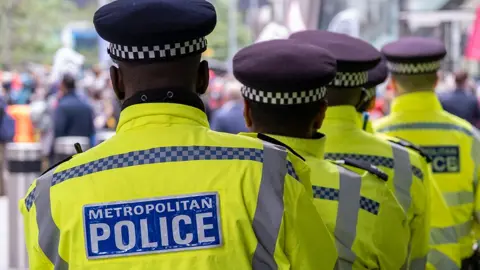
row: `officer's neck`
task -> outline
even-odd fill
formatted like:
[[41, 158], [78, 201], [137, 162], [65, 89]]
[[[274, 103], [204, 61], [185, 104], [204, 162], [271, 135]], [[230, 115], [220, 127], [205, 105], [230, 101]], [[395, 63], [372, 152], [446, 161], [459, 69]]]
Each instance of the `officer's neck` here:
[[395, 92], [396, 96], [400, 96], [408, 94], [417, 93], [432, 93], [436, 91], [433, 89], [403, 89]]
[[175, 84], [174, 83], [168, 84], [159, 84], [149, 85], [147, 82], [146, 84], [138, 85], [126, 88], [125, 93], [125, 99], [128, 99], [146, 90], [153, 89], [172, 89], [170, 90], [175, 91], [190, 92], [195, 93], [195, 92], [194, 88], [181, 83]]

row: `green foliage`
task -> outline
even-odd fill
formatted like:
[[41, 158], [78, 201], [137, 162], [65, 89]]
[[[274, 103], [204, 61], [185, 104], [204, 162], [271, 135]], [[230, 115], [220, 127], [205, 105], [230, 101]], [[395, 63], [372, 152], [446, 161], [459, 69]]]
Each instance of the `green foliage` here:
[[[228, 56], [228, 50], [229, 46], [228, 41], [228, 34], [229, 30], [228, 19], [228, 0], [215, 0], [215, 5], [217, 13], [217, 18], [218, 20], [216, 28], [212, 34], [208, 38], [208, 42], [209, 48], [213, 49], [214, 54], [212, 58], [223, 61], [227, 60]], [[238, 47], [241, 48], [247, 45], [251, 42], [249, 30], [241, 20], [240, 14], [237, 14]]]

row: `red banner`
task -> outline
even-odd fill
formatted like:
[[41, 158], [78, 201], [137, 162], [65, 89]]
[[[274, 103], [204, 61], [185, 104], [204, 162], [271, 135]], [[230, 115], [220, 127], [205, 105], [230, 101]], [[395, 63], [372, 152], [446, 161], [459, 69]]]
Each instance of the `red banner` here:
[[476, 16], [474, 24], [468, 40], [467, 46], [465, 54], [466, 58], [474, 60], [480, 60], [480, 7], [477, 7], [476, 12]]

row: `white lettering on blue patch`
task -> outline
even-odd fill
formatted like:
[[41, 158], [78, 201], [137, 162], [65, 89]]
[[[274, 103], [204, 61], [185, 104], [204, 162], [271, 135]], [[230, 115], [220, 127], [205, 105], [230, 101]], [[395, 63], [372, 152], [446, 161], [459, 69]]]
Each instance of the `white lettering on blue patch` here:
[[421, 146], [422, 150], [427, 153], [430, 157], [432, 161], [432, 169], [433, 173], [455, 173], [460, 172], [460, 150], [458, 146]]
[[219, 212], [219, 200], [218, 193], [211, 193], [193, 194], [175, 197], [165, 197], [153, 199], [90, 205], [83, 206], [84, 230], [87, 258], [94, 259], [123, 256], [141, 255], [155, 253], [211, 248], [222, 246], [221, 224]]

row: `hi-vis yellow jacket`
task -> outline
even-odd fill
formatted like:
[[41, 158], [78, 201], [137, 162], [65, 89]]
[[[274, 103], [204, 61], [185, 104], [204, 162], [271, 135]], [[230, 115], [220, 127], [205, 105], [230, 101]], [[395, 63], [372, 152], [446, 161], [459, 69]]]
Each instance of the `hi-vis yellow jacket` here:
[[[424, 157], [425, 164], [422, 166], [428, 168], [424, 177], [431, 177], [430, 181], [431, 185], [430, 190], [431, 201], [430, 228], [430, 248], [427, 265], [427, 269], [447, 270], [454, 269], [459, 269], [461, 264], [460, 255], [460, 249], [456, 239], [456, 231], [451, 228], [455, 223], [441, 192], [432, 176], [431, 170], [428, 164], [429, 159]], [[421, 149], [409, 142], [382, 134], [375, 134], [383, 139], [390, 141], [395, 141], [404, 145], [424, 156], [426, 155]], [[371, 123], [365, 115], [361, 116], [363, 122], [362, 127], [366, 127], [365, 131], [373, 134], [374, 132]]]
[[387, 175], [376, 168], [365, 164], [344, 162], [353, 166], [340, 166], [324, 159], [325, 136], [321, 135], [314, 139], [304, 139], [270, 135], [300, 154], [311, 168], [311, 178], [314, 202], [317, 209], [330, 231], [335, 236], [339, 257], [339, 269], [401, 269], [408, 252], [409, 231], [406, 216], [402, 208], [386, 184]]
[[410, 260], [405, 259], [405, 267], [409, 266], [413, 269], [425, 269], [429, 247], [429, 192], [428, 188], [430, 185], [423, 182], [429, 180], [424, 178], [425, 171], [421, 157], [412, 151], [398, 145], [386, 141], [363, 131], [360, 127], [358, 115], [353, 106], [334, 106], [328, 108], [325, 120], [320, 131], [327, 135], [326, 148], [326, 158], [335, 160], [349, 158], [368, 162], [378, 167], [389, 175], [388, 184], [403, 208], [407, 216], [411, 236], [410, 243]]
[[432, 168], [435, 180], [442, 192], [446, 202], [450, 209], [455, 222], [455, 229], [458, 235], [461, 246], [461, 255], [462, 259], [469, 257], [473, 254], [472, 246], [475, 240], [472, 231], [472, 222], [478, 223], [480, 216], [480, 198], [476, 196], [480, 161], [480, 137], [476, 129], [467, 122], [444, 111], [434, 92], [426, 92], [409, 93], [398, 97], [393, 101], [391, 114], [375, 123], [374, 126], [377, 132], [406, 139], [420, 146], [432, 159]]
[[245, 137], [209, 131], [206, 115], [196, 108], [178, 104], [142, 104], [128, 107], [122, 112], [116, 136], [100, 145], [50, 170], [36, 180], [20, 204], [24, 219], [30, 266], [31, 270], [66, 269], [72, 270], [163, 269], [260, 269], [333, 269], [336, 262], [337, 254], [334, 241], [312, 203], [311, 192], [306, 192], [297, 175], [309, 175], [308, 167], [304, 165], [304, 172], [297, 163], [294, 170], [285, 149]]

